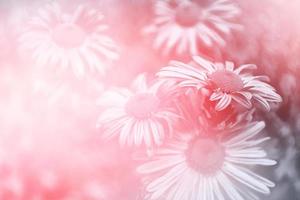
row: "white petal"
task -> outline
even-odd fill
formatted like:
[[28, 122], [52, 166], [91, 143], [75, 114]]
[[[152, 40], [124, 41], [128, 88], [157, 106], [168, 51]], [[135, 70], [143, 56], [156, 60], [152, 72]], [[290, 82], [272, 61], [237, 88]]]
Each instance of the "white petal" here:
[[141, 166], [137, 169], [139, 173], [151, 173], [159, 171], [176, 165], [181, 163], [185, 161], [185, 160], [184, 156], [180, 155], [175, 155], [173, 156], [167, 156], [163, 158], [156, 161], [152, 161], [145, 164]]
[[123, 146], [126, 144], [127, 139], [129, 135], [130, 133], [131, 135], [132, 125], [132, 120], [129, 120], [124, 126], [121, 131], [120, 135], [119, 140], [120, 145]]
[[221, 99], [223, 97], [224, 93], [220, 91], [216, 91], [215, 93], [214, 91], [210, 97], [210, 101], [215, 101]]
[[249, 158], [227, 158], [228, 161], [239, 164], [252, 165], [258, 165], [271, 166], [276, 164], [277, 162], [273, 160], [267, 159]]
[[242, 65], [233, 71], [238, 74], [239, 74], [244, 70], [256, 70], [257, 68], [258, 67], [254, 64], [244, 64], [246, 65]]
[[135, 79], [132, 84], [132, 87], [137, 91], [142, 92], [146, 92], [148, 87], [147, 86], [146, 76], [143, 72], [143, 74], [138, 75]]
[[142, 131], [142, 127], [141, 127], [142, 125], [140, 121], [136, 121], [133, 128], [133, 133], [131, 134], [134, 134], [134, 142], [137, 146], [141, 145], [143, 140], [143, 136], [144, 136]]
[[215, 108], [218, 112], [219, 111], [223, 110], [229, 106], [231, 102], [231, 95], [229, 95], [225, 93], [224, 94], [223, 96], [216, 105]]
[[144, 140], [147, 147], [151, 147], [152, 145], [152, 140], [149, 124], [147, 122], [143, 122], [142, 125], [143, 129], [142, 127], [143, 132], [142, 133], [144, 136]]
[[240, 167], [239, 168], [227, 163], [227, 164], [224, 165], [224, 170], [227, 174], [236, 179], [236, 180], [257, 191], [265, 194], [269, 194], [270, 193], [270, 189], [262, 182], [255, 178], [250, 175]]
[[211, 72], [215, 71], [213, 64], [209, 61], [204, 59], [205, 58], [203, 58], [199, 56], [194, 56], [193, 59], [197, 64], [198, 62], [198, 64], [209, 72]]
[[223, 143], [229, 146], [238, 143], [240, 143], [249, 139], [256, 135], [265, 127], [265, 123], [262, 121], [260, 122], [255, 122], [251, 124], [250, 124], [245, 128], [243, 129], [241, 133], [225, 142]]
[[214, 190], [214, 192], [216, 199], [221, 200], [225, 200], [223, 192], [221, 190], [218, 182], [217, 179], [214, 178], [210, 180], [212, 180], [212, 186]]
[[147, 187], [147, 191], [152, 192], [153, 192], [153, 196], [152, 194], [153, 199], [155, 199], [158, 197], [162, 196], [166, 190], [168, 190], [182, 175], [186, 169], [184, 166], [184, 164], [179, 164], [172, 168], [165, 174], [159, 177], [150, 183]]
[[266, 110], [266, 111], [270, 111], [271, 109], [269, 104], [264, 98], [259, 95], [255, 94], [253, 94], [253, 98], [263, 106]]
[[[164, 138], [163, 135], [164, 137], [164, 133], [159, 133], [157, 126], [162, 126], [159, 123], [152, 120], [150, 121], [149, 122], [151, 130], [154, 140], [155, 144], [157, 145], [161, 145]], [[161, 128], [160, 130], [162, 130]]]
[[179, 40], [182, 33], [182, 29], [181, 29], [176, 26], [172, 27], [173, 28], [173, 32], [172, 30], [171, 33], [166, 45], [166, 48], [171, 50], [175, 45], [178, 41]]
[[219, 173], [216, 177], [218, 181], [222, 187], [223, 189], [231, 200], [244, 200], [244, 199], [241, 195], [235, 188], [235, 186], [223, 173]]
[[243, 96], [238, 94], [232, 94], [232, 98], [238, 103], [248, 109], [250, 109], [252, 106], [251, 101], [247, 99]]

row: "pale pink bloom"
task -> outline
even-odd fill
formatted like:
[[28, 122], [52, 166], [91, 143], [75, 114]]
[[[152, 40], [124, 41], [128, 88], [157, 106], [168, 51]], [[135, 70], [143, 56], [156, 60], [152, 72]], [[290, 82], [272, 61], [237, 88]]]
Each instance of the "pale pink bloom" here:
[[233, 29], [240, 28], [240, 26], [233, 22], [239, 14], [240, 10], [234, 3], [229, 0], [205, 1], [201, 2], [186, 0], [169, 1], [157, 0], [155, 4], [155, 10], [154, 10], [156, 17], [151, 25], [144, 30], [147, 33], [155, 34], [154, 48], [163, 48], [165, 53], [167, 53], [175, 49], [178, 54], [189, 53], [194, 55], [198, 53], [198, 45], [207, 47], [213, 47], [213, 45], [225, 45], [225, 41], [224, 36], [230, 34]]
[[164, 83], [160, 82], [154, 82], [153, 84], [147, 85], [145, 76], [140, 75], [134, 82], [131, 90], [120, 88], [108, 91], [99, 99], [99, 103], [104, 109], [99, 119], [99, 126], [103, 128], [105, 138], [109, 138], [114, 136], [118, 136], [121, 145], [135, 145], [139, 146], [144, 144], [148, 147], [151, 147], [155, 145], [161, 145], [167, 135], [172, 134], [172, 125], [176, 118], [176, 115], [171, 108], [165, 104], [166, 97], [162, 91], [164, 88]]
[[248, 109], [252, 107], [253, 102], [256, 102], [263, 106], [266, 110], [270, 110], [270, 103], [273, 102], [277, 103], [282, 101], [281, 96], [277, 94], [274, 88], [265, 81], [268, 81], [268, 77], [264, 76], [255, 76], [248, 72], [250, 72], [257, 68], [255, 64], [246, 64], [235, 68], [234, 63], [226, 61], [225, 63], [214, 63], [198, 56], [194, 56], [193, 59], [195, 66], [192, 64], [187, 64], [173, 60], [168, 66], [163, 68], [158, 72], [158, 76], [162, 78], [173, 78], [179, 80], [179, 86], [184, 87], [193, 87], [199, 89], [206, 88], [209, 92], [209, 100], [216, 102], [215, 110], [220, 111], [228, 107], [233, 102], [237, 103]]
[[247, 168], [258, 165], [269, 166], [276, 164], [276, 161], [266, 158], [266, 152], [258, 145], [270, 138], [257, 138], [258, 133], [265, 127], [264, 122], [255, 122], [231, 131], [232, 134], [226, 133], [232, 136], [226, 138], [212, 138], [204, 136], [194, 136], [186, 134], [182, 134], [175, 140], [171, 142], [165, 147], [158, 150], [152, 160], [138, 167], [137, 171], [145, 176], [146, 191], [148, 192], [145, 199], [152, 200], [157, 200], [161, 199], [168, 200], [211, 200], [215, 199], [222, 200], [239, 200], [258, 199], [257, 193], [270, 194], [270, 187], [275, 187], [274, 183]]
[[284, 97], [291, 98], [293, 98], [295, 93], [297, 90], [297, 78], [294, 74], [290, 73], [285, 73], [280, 76], [280, 79], [279, 86], [282, 92]]
[[56, 67], [59, 72], [71, 68], [76, 76], [79, 77], [83, 76], [87, 71], [96, 72], [103, 74], [105, 71], [110, 61], [118, 58], [115, 45], [111, 38], [110, 38], [103, 33], [108, 27], [102, 22], [103, 16], [98, 10], [88, 8], [85, 6], [77, 6], [73, 13], [64, 13], [58, 3], [51, 3], [38, 11], [39, 15], [31, 19], [28, 23], [27, 30], [20, 36], [20, 49], [25, 52], [29, 51], [38, 66], [45, 66]]

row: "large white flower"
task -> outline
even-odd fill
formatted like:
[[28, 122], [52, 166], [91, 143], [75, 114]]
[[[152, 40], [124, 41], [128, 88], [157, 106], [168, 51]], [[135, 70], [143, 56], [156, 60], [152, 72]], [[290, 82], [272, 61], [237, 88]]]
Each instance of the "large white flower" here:
[[102, 23], [103, 15], [94, 9], [91, 9], [85, 6], [77, 6], [73, 13], [65, 13], [57, 3], [51, 3], [38, 11], [39, 15], [31, 19], [25, 32], [20, 36], [20, 49], [25, 52], [29, 51], [32, 55], [33, 58], [39, 66], [51, 66], [58, 67], [59, 71], [71, 68], [77, 77], [83, 76], [88, 70], [95, 72], [104, 73], [109, 61], [119, 58], [116, 52], [116, 47], [113, 41], [107, 36], [103, 32], [107, 29], [107, 25]]
[[162, 91], [164, 87], [164, 83], [160, 82], [156, 82], [148, 86], [146, 82], [145, 76], [141, 75], [134, 81], [132, 91], [120, 88], [106, 92], [99, 100], [99, 105], [103, 106], [104, 110], [99, 119], [99, 126], [103, 128], [105, 138], [109, 138], [118, 134], [120, 144], [123, 145], [127, 144], [140, 146], [144, 143], [147, 147], [151, 147], [155, 145], [161, 145], [166, 135], [172, 133], [172, 124], [176, 121], [177, 116], [170, 107], [165, 104], [165, 97]]
[[201, 1], [183, 0], [173, 1], [157, 0], [154, 11], [156, 16], [153, 24], [146, 28], [145, 33], [152, 33], [156, 34], [154, 45], [155, 48], [164, 48], [165, 54], [176, 48], [177, 54], [188, 53], [195, 55], [199, 50], [199, 46], [211, 47], [216, 44], [221, 45], [225, 45], [225, 41], [223, 36], [231, 33], [231, 30], [240, 26], [232, 22], [240, 12], [239, 8], [235, 4], [228, 0], [206, 1]]
[[170, 62], [168, 66], [163, 68], [158, 72], [158, 76], [166, 78], [173, 78], [179, 80], [179, 85], [183, 87], [194, 87], [198, 89], [205, 88], [209, 90], [210, 101], [215, 101], [216, 103], [215, 109], [219, 111], [224, 109], [229, 106], [233, 101], [247, 108], [251, 108], [253, 101], [257, 102], [267, 110], [270, 110], [269, 102], [281, 102], [282, 98], [278, 95], [273, 87], [267, 83], [268, 79], [266, 76], [255, 76], [248, 72], [257, 68], [255, 64], [245, 64], [235, 69], [234, 63], [230, 62], [222, 63], [214, 63], [197, 56], [193, 57], [196, 66], [175, 61]]
[[168, 146], [156, 151], [157, 155], [152, 158], [154, 160], [142, 165], [138, 168], [138, 172], [146, 176], [145, 183], [147, 192], [146, 199], [153, 200], [157, 200], [161, 199], [168, 200], [234, 200], [259, 199], [256, 193], [270, 194], [270, 187], [274, 187], [274, 183], [248, 169], [247, 166], [263, 165], [268, 166], [276, 164], [276, 162], [265, 157], [267, 153], [258, 145], [269, 138], [254, 139], [257, 135], [265, 126], [264, 122], [254, 122], [245, 127], [237, 129], [233, 132], [235, 135], [225, 139], [219, 139], [207, 137], [191, 137], [191, 135], [182, 135], [176, 140], [170, 142]]

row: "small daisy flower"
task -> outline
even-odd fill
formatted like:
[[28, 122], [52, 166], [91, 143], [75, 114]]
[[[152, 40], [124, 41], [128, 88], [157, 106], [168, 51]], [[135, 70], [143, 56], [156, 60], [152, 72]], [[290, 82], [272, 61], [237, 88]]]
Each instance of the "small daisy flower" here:
[[151, 25], [145, 29], [145, 33], [152, 33], [156, 34], [154, 45], [155, 48], [163, 48], [165, 53], [168, 53], [175, 48], [178, 54], [188, 53], [194, 55], [198, 53], [199, 42], [202, 46], [211, 47], [215, 44], [221, 45], [225, 45], [224, 35], [230, 34], [232, 29], [240, 28], [240, 26], [232, 22], [240, 12], [239, 8], [229, 0], [205, 1], [194, 1], [186, 0], [168, 1], [158, 0], [155, 5], [155, 10], [154, 10], [156, 17], [152, 25]]
[[133, 90], [131, 91], [127, 89], [116, 89], [105, 93], [99, 100], [99, 104], [105, 108], [99, 119], [99, 126], [103, 128], [104, 132], [104, 137], [107, 138], [117, 135], [119, 136], [119, 141], [121, 145], [135, 145], [139, 146], [144, 144], [148, 147], [152, 147], [154, 145], [161, 145], [166, 135], [172, 133], [172, 125], [178, 116], [169, 107], [165, 105], [165, 101], [167, 98], [163, 95], [161, 95], [165, 84], [161, 82], [156, 82], [148, 86], [144, 75], [140, 75], [133, 83]]
[[81, 77], [86, 73], [88, 69], [93, 72], [97, 71], [102, 74], [105, 72], [108, 62], [118, 58], [118, 54], [116, 52], [116, 47], [113, 41], [107, 36], [103, 32], [107, 29], [107, 25], [102, 23], [103, 16], [97, 10], [88, 8], [84, 6], [77, 6], [73, 14], [64, 13], [58, 3], [52, 3], [39, 10], [39, 16], [33, 18], [29, 21], [27, 30], [20, 36], [20, 49], [25, 52], [29, 51], [38, 66], [42, 66], [53, 65], [59, 68], [59, 71], [71, 68], [77, 77]]
[[170, 62], [169, 66], [163, 68], [158, 72], [158, 76], [164, 78], [173, 78], [179, 80], [179, 86], [186, 87], [193, 87], [199, 89], [204, 89], [208, 90], [209, 100], [215, 102], [216, 102], [215, 109], [219, 111], [223, 110], [234, 102], [248, 109], [252, 108], [252, 103], [256, 102], [263, 106], [266, 110], [270, 111], [270, 102], [277, 103], [282, 101], [281, 96], [277, 94], [274, 88], [265, 81], [268, 81], [268, 77], [264, 76], [255, 76], [248, 72], [256, 69], [256, 65], [250, 64], [241, 65], [235, 69], [234, 63], [227, 61], [225, 64], [221, 63], [214, 63], [197, 56], [193, 57], [196, 66], [191, 65], [175, 61]]
[[235, 135], [228, 138], [218, 140], [207, 137], [194, 136], [183, 134], [167, 146], [157, 151], [157, 155], [149, 162], [138, 167], [137, 171], [146, 176], [145, 182], [147, 192], [146, 199], [153, 200], [163, 199], [168, 200], [189, 200], [193, 199], [210, 200], [216, 199], [221, 200], [235, 200], [258, 199], [257, 193], [270, 194], [270, 187], [275, 187], [274, 183], [248, 169], [247, 166], [254, 166], [256, 165], [269, 166], [276, 164], [276, 162], [265, 157], [267, 153], [258, 145], [269, 138], [254, 139], [257, 135], [265, 126], [264, 122], [254, 122], [247, 126], [236, 129]]

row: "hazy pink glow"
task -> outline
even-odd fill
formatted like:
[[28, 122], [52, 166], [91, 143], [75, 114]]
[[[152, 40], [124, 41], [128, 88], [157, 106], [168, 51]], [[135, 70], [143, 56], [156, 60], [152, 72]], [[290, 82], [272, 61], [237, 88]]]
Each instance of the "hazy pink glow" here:
[[[66, 200], [85, 199], [117, 199], [123, 195], [130, 196], [130, 190], [123, 190], [118, 184], [135, 178], [131, 171], [132, 165], [127, 157], [128, 153], [118, 153], [118, 146], [113, 143], [106, 143], [101, 140], [101, 133], [96, 128], [97, 115], [101, 112], [95, 102], [101, 94], [104, 83], [100, 80], [104, 78], [96, 74], [78, 79], [68, 69], [62, 73], [53, 68], [53, 63], [40, 67], [36, 67], [29, 52], [22, 52], [21, 59], [10, 51], [10, 46], [14, 44], [1, 37], [4, 51], [1, 51], [1, 57], [5, 61], [1, 63], [0, 98], [0, 132], [1, 136], [0, 159], [0, 199], [7, 200], [21, 199], [26, 200], [34, 199], [49, 200], [62, 199]], [[63, 45], [67, 48], [79, 45], [83, 42], [75, 40], [84, 40], [77, 34], [71, 39], [62, 26], [53, 37], [59, 43], [66, 41]], [[3, 30], [6, 37], [9, 30]]]
[[[1, 23], [0, 34], [0, 200], [94, 200], [123, 199], [134, 200], [143, 189], [141, 176], [136, 172], [136, 166], [163, 144], [162, 140], [149, 149], [146, 144], [136, 147], [126, 146], [121, 148], [117, 140], [103, 140], [102, 128], [97, 128], [98, 117], [107, 108], [96, 105], [99, 98], [111, 87], [128, 87], [138, 74], [146, 72], [151, 78], [172, 59], [189, 62], [189, 56], [182, 55], [177, 58], [177, 53], [171, 51], [167, 55], [153, 46], [154, 36], [145, 34], [143, 30], [150, 24], [153, 13], [149, 11], [148, 3], [145, 3], [146, 10], [135, 13], [138, 2], [121, 3], [117, 1], [90, 1], [88, 8], [99, 9], [104, 16], [103, 21], [78, 21], [78, 26], [69, 18], [61, 24], [36, 25], [39, 32], [24, 44], [32, 47], [42, 40], [51, 41], [52, 48], [41, 46], [39, 52], [32, 53], [21, 45], [20, 39], [27, 29], [25, 25], [27, 21], [38, 14], [37, 9], [42, 3], [28, 3], [24, 2], [12, 6]], [[288, 68], [291, 73], [299, 73], [300, 26], [298, 9], [300, 5], [300, 1], [296, 0], [288, 4], [280, 0], [263, 2], [266, 10], [261, 11], [260, 1], [237, 0], [241, 9], [248, 9], [248, 15], [239, 20], [248, 36], [240, 34], [236, 46], [232, 41], [231, 35], [225, 38], [230, 42], [227, 47], [220, 45], [220, 50], [205, 48], [201, 44], [199, 55], [213, 57], [218, 61], [232, 60], [239, 64], [244, 63], [259, 63], [262, 67], [257, 70], [263, 72], [276, 79], [275, 71], [279, 72]], [[177, 131], [194, 129], [205, 130], [210, 137], [218, 134], [210, 129], [223, 120], [227, 125], [238, 119], [237, 112], [241, 113], [240, 121], [252, 121], [245, 111], [247, 106], [241, 106], [234, 110], [227, 105], [215, 112], [216, 103], [208, 101], [212, 94], [204, 88], [198, 91], [188, 91], [180, 92], [172, 104], [180, 114], [186, 115], [188, 119], [184, 120], [171, 116], [178, 121], [171, 127]], [[195, 148], [190, 150], [191, 157], [196, 158], [190, 162], [199, 171], [210, 172], [212, 166], [218, 170], [223, 163], [224, 149], [213, 141], [203, 139], [195, 143]], [[124, 109], [128, 115], [141, 119], [147, 118], [153, 110], [157, 111], [161, 100], [151, 94], [141, 92], [129, 97]], [[223, 91], [236, 92], [243, 88], [242, 79], [235, 74], [220, 70], [211, 74], [212, 83]], [[260, 45], [264, 46], [266, 57], [274, 55], [274, 60], [278, 59], [274, 70], [260, 59], [258, 49]], [[67, 2], [61, 3], [67, 11], [85, 1]], [[203, 116], [210, 112], [210, 118], [194, 124], [195, 116]], [[285, 56], [291, 64], [287, 66], [280, 66], [280, 56]], [[182, 19], [186, 26], [194, 23], [193, 19], [193, 11], [189, 19]], [[160, 136], [166, 141], [173, 135], [168, 127], [167, 135]], [[201, 156], [198, 161], [194, 152], [200, 149]], [[93, 23], [99, 26], [99, 30], [90, 30]], [[209, 157], [205, 157], [207, 149], [214, 153]], [[46, 37], [41, 33], [49, 28], [51, 29]], [[263, 39], [265, 31], [271, 34], [269, 38]], [[274, 108], [277, 102], [269, 104], [261, 104]], [[171, 81], [170, 94], [175, 91]], [[164, 121], [162, 127], [171, 126]], [[98, 31], [102, 33], [105, 29], [104, 35], [97, 35]], [[99, 41], [99, 46], [95, 47], [95, 41]], [[281, 48], [288, 51], [281, 54]], [[266, 16], [258, 16], [266, 11]], [[227, 49], [224, 54], [218, 52]], [[254, 19], [250, 20], [251, 11]], [[206, 108], [201, 111], [200, 106]], [[1, 7], [0, 12], [6, 9]], [[78, 10], [77, 17], [81, 14]], [[287, 82], [291, 81], [287, 76]], [[293, 87], [293, 81], [289, 84]]]

